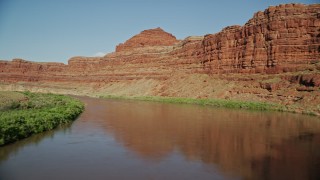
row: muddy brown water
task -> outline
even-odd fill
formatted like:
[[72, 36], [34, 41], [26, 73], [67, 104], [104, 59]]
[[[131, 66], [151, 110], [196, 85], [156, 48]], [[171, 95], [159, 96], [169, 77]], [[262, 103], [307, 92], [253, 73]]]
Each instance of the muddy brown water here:
[[71, 124], [59, 128], [55, 130], [37, 135], [0, 148], [0, 180], [75, 179], [206, 179], [318, 179], [320, 175], [320, 118], [288, 113], [248, 111], [243, 110], [221, 109], [191, 105], [182, 105], [147, 102], [116, 100], [106, 100], [83, 97], [78, 97], [86, 103], [86, 109], [82, 115]]

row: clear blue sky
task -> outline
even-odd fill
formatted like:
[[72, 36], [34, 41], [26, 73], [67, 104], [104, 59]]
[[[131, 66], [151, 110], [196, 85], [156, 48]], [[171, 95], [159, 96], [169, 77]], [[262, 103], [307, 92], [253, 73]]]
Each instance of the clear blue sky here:
[[241, 1], [221, 0], [217, 1], [213, 0], [0, 0], [0, 59], [5, 60], [10, 60], [13, 58], [21, 58], [34, 61], [53, 61], [66, 63], [69, 58], [73, 56], [92, 56], [100, 52], [106, 53], [114, 51], [116, 45], [124, 41], [143, 30], [153, 28], [160, 27], [176, 36], [179, 40], [191, 35], [203, 35], [220, 31], [223, 27], [236, 24], [243, 25], [248, 19], [252, 17], [254, 12], [265, 9], [271, 5], [296, 2], [307, 4], [318, 3], [318, 0], [263, 0]]

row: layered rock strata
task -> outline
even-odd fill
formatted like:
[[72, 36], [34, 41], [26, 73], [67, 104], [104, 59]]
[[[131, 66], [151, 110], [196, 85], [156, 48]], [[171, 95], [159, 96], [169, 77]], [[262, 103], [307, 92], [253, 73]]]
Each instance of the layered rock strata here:
[[313, 64], [317, 64], [320, 59], [320, 5], [287, 4], [268, 8], [264, 11], [255, 13], [253, 18], [248, 21], [244, 26], [230, 26], [215, 34], [210, 34], [203, 36], [192, 36], [180, 41], [176, 39], [173, 35], [166, 32], [159, 28], [142, 31], [140, 34], [134, 36], [125, 42], [118, 45], [115, 52], [100, 58], [94, 57], [74, 57], [69, 60], [67, 66], [62, 64], [54, 63], [34, 63], [16, 59], [11, 62], [7, 61], [0, 63], [1, 73], [21, 73], [26, 75], [35, 73], [39, 75], [52, 72], [55, 74], [69, 74], [73, 72], [86, 73], [96, 72], [101, 72], [106, 74], [111, 73], [107, 70], [121, 70], [124, 64], [131, 66], [129, 71], [133, 73], [143, 71], [147, 72], [151, 71], [160, 73], [162, 68], [165, 72], [171, 72], [179, 69], [179, 72], [229, 73], [276, 73], [306, 70]]
[[118, 45], [115, 52], [107, 54], [103, 57], [73, 57], [68, 61], [68, 65], [60, 63], [40, 63], [27, 61], [20, 59], [15, 59], [11, 61], [0, 61], [0, 81], [5, 88], [14, 89], [20, 84], [38, 86], [39, 84], [52, 85], [47, 91], [54, 91], [58, 89], [69, 89], [68, 93], [72, 93], [74, 89], [80, 87], [90, 89], [86, 92], [101, 94], [175, 96], [201, 98], [218, 98], [276, 102], [288, 104], [305, 101], [304, 104], [320, 102], [319, 86], [320, 62], [320, 4], [307, 5], [299, 4], [287, 4], [267, 8], [262, 12], [258, 12], [243, 26], [234, 25], [225, 28], [220, 32], [203, 36], [190, 36], [183, 40], [178, 40], [171, 34], [159, 28], [142, 31], [125, 42]]
[[145, 30], [143, 31], [139, 34], [134, 36], [128, 40], [124, 43], [119, 44], [116, 48], [116, 52], [125, 51], [129, 51], [135, 48], [141, 47], [160, 46], [171, 46], [178, 42], [178, 40], [171, 34], [166, 32], [162, 29], [161, 28], [157, 28], [155, 29]]
[[277, 73], [285, 71], [296, 71], [315, 60], [320, 60], [320, 38], [319, 34], [320, 30], [320, 4], [306, 6], [301, 4], [287, 4], [274, 7], [270, 7], [263, 12], [259, 12], [255, 13], [253, 18], [248, 21], [244, 26], [232, 26], [224, 28], [221, 32], [214, 34], [206, 35], [203, 41], [203, 45], [204, 55], [203, 60], [207, 68], [213, 69], [213, 71], [234, 72], [273, 72]]

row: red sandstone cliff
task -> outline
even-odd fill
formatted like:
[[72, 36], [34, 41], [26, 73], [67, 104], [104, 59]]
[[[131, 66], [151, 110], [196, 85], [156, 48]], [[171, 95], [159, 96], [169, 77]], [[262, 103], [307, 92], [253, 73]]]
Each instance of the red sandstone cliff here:
[[153, 46], [169, 46], [173, 45], [179, 41], [173, 36], [173, 35], [166, 32], [163, 29], [159, 28], [155, 28], [157, 29], [152, 29], [143, 31], [139, 34], [134, 36], [128, 40], [124, 43], [119, 44], [116, 48], [116, 52], [125, 51], [129, 51], [135, 48]]
[[320, 60], [320, 38], [319, 34], [320, 30], [320, 4], [307, 6], [300, 4], [287, 4], [274, 7], [270, 7], [263, 12], [258, 12], [243, 26], [234, 26], [228, 27], [216, 34], [206, 35], [203, 42], [204, 54], [203, 60], [206, 68], [221, 70], [228, 72], [260, 72], [264, 71], [271, 72], [294, 71], [316, 60]]
[[[32, 65], [26, 62], [23, 63], [29, 66], [24, 65], [18, 66], [18, 61], [6, 62], [1, 62], [1, 68], [3, 72], [26, 72], [31, 71], [48, 72], [52, 71], [57, 72], [66, 71], [99, 71], [127, 63], [144, 63], [149, 65], [139, 65], [135, 67], [139, 69], [150, 66], [158, 67], [164, 64], [168, 70], [175, 70], [178, 66], [180, 71], [186, 71], [193, 69], [198, 72], [215, 73], [235, 73], [239, 72], [246, 73], [259, 73], [263, 72], [272, 73], [278, 73], [292, 71], [296, 71], [308, 69], [310, 64], [315, 64], [320, 58], [320, 5], [285, 4], [274, 7], [270, 7], [263, 12], [258, 12], [243, 26], [230, 26], [215, 34], [210, 34], [203, 36], [190, 36], [180, 42], [172, 35], [159, 28], [142, 31], [141, 33], [132, 37], [124, 43], [119, 44], [116, 48], [116, 52], [109, 54], [102, 58], [90, 57], [73, 57], [68, 62], [68, 67], [61, 64], [50, 65], [36, 63]], [[182, 69], [179, 65], [183, 65]]]
[[[39, 63], [26, 61], [19, 59], [11, 61], [0, 61], [0, 82], [4, 83], [4, 87], [16, 88], [15, 82], [38, 83], [51, 83], [45, 87], [54, 86], [50, 90], [64, 89], [64, 85], [69, 87], [68, 93], [74, 93], [74, 87], [84, 87], [80, 93], [86, 88], [93, 88], [90, 93], [97, 92], [101, 94], [178, 96], [200, 98], [218, 98], [276, 102], [288, 105], [303, 102], [307, 105], [316, 105], [320, 103], [320, 95], [319, 91], [320, 81], [320, 4], [309, 5], [295, 4], [287, 4], [268, 8], [262, 12], [258, 12], [243, 26], [230, 26], [225, 28], [220, 32], [203, 36], [191, 36], [179, 41], [172, 35], [159, 28], [142, 31], [125, 42], [118, 45], [116, 51], [103, 57], [74, 57], [69, 60], [67, 65], [60, 63]], [[67, 84], [57, 85], [62, 82]]]

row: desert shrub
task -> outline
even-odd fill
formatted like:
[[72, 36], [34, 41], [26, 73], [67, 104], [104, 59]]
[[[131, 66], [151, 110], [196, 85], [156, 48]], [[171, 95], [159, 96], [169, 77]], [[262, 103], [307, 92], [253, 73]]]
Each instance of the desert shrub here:
[[73, 120], [83, 111], [84, 107], [83, 103], [76, 99], [71, 97], [61, 95], [49, 94], [43, 94], [27, 92], [22, 93], [28, 98], [28, 101], [16, 102], [11, 106], [10, 110], [0, 111], [0, 146], [29, 136], [33, 134], [53, 129], [59, 125], [70, 122]]

